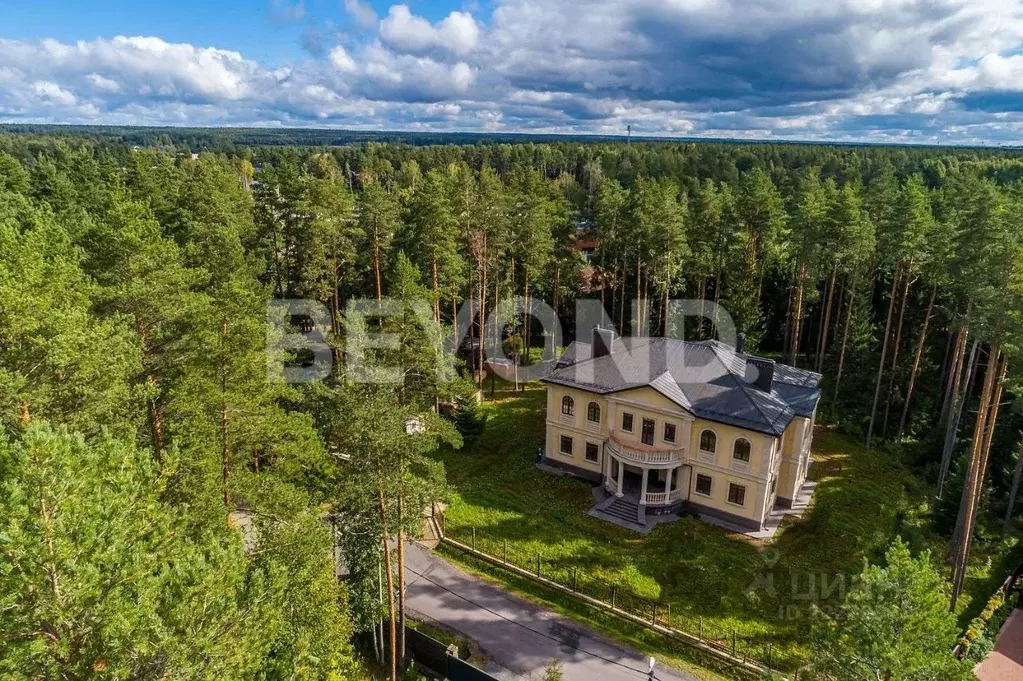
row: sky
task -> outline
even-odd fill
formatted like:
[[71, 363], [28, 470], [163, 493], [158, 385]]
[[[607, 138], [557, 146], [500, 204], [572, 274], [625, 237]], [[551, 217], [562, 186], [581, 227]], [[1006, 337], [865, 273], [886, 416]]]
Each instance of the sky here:
[[407, 0], [406, 4], [363, 0], [134, 0], [0, 0], [0, 122], [148, 125], [326, 127], [355, 129], [623, 134], [629, 124], [636, 135], [951, 144], [1019, 144], [1023, 139], [1023, 0]]

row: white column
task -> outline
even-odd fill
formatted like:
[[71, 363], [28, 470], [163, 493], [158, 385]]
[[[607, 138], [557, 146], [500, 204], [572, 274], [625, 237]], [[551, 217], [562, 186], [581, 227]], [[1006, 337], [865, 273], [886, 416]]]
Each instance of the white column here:
[[606, 448], [602, 447], [601, 450], [606, 466], [604, 474], [604, 481], [605, 489], [610, 487], [612, 476], [614, 458], [610, 454], [606, 452]]
[[648, 475], [649, 469], [644, 467], [642, 470], [642, 482], [640, 498], [640, 504], [645, 506], [646, 502], [646, 495], [647, 491]]
[[617, 488], [616, 497], [623, 498], [623, 493], [624, 469], [624, 465], [619, 459], [618, 466], [618, 471]]

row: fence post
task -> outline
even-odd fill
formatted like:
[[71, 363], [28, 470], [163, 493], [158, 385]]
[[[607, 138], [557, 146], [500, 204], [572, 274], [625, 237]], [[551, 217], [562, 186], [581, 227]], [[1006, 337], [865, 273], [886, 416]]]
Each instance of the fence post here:
[[472, 529], [472, 548], [473, 552], [476, 552], [476, 529], [474, 526]]
[[507, 539], [505, 539], [503, 543], [503, 562], [508, 563], [507, 541]]
[[538, 579], [541, 575], [541, 556], [540, 552], [537, 552], [536, 568], [536, 572]]
[[772, 663], [772, 645], [769, 644], [768, 648], [767, 661], [767, 667], [768, 671], [770, 671]]
[[578, 591], [578, 586], [577, 588], [578, 582], [577, 578], [578, 576], [578, 568], [573, 568], [573, 591], [579, 592]]
[[657, 605], [655, 601], [652, 606], [652, 614], [651, 623], [656, 626], [657, 614]]
[[668, 628], [672, 628], [671, 621], [671, 614], [670, 603], [667, 603], [666, 606], [667, 610], [666, 619], [666, 624]]
[[701, 615], [699, 618], [699, 640], [703, 641], [703, 618]]
[[732, 653], [733, 657], [735, 657], [737, 652], [736, 637], [736, 632], [734, 628], [733, 627], [732, 638]]
[[611, 586], [611, 607], [613, 611], [615, 609], [616, 595], [616, 588], [613, 583]]

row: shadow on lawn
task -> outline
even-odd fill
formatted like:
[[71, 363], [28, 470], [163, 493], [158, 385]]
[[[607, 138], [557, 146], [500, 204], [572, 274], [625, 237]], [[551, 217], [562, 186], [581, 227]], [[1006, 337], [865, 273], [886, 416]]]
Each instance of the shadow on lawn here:
[[569, 586], [577, 578], [583, 591], [607, 600], [611, 583], [619, 584], [618, 602], [641, 609], [654, 601], [671, 604], [673, 618], [684, 628], [694, 632], [702, 618], [705, 635], [723, 640], [735, 629], [740, 637], [772, 645], [781, 657], [799, 653], [812, 605], [837, 606], [865, 559], [877, 560], [902, 526], [911, 506], [911, 474], [880, 453], [865, 451], [847, 438], [820, 427], [815, 437], [812, 475], [818, 482], [812, 509], [799, 521], [788, 520], [774, 542], [755, 542], [688, 517], [661, 526], [644, 536], [585, 515], [594, 502], [589, 483], [538, 471], [535, 452], [544, 443], [546, 390], [533, 384], [520, 393], [505, 384], [484, 407], [490, 417], [483, 435], [466, 450], [440, 452], [454, 497], [446, 517], [448, 533], [467, 544], [475, 527], [478, 548], [532, 570], [540, 553], [542, 574]]
[[578, 580], [581, 590], [608, 600], [610, 583], [617, 583], [619, 602], [641, 611], [654, 601], [671, 604], [673, 616], [694, 631], [702, 615], [708, 633], [723, 637], [736, 627], [740, 637], [753, 634], [760, 639], [778, 634], [778, 648], [791, 638], [791, 630], [781, 633], [769, 595], [749, 598], [745, 594], [765, 565], [757, 545], [691, 518], [660, 526], [647, 537], [585, 515], [593, 502], [590, 483], [540, 472], [536, 467], [536, 452], [544, 437], [545, 390], [531, 386], [521, 393], [504, 387], [485, 407], [490, 417], [483, 435], [466, 450], [441, 452], [454, 498], [446, 517], [448, 532], [468, 544], [475, 526], [478, 548], [499, 557], [507, 556], [514, 563], [532, 570], [540, 553], [542, 573], [568, 585]]

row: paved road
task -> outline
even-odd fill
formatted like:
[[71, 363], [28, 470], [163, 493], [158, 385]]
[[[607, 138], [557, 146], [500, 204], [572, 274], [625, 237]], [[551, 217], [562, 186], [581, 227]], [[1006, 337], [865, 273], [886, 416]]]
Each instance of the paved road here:
[[[647, 657], [596, 636], [585, 628], [559, 615], [542, 609], [462, 571], [417, 545], [409, 545], [406, 556], [407, 606], [409, 610], [421, 613], [477, 641], [489, 659], [512, 673], [496, 674], [505, 679], [539, 673], [555, 658], [562, 661], [564, 681], [641, 681], [649, 678]], [[696, 681], [694, 677], [657, 665], [654, 678], [662, 681]]]

